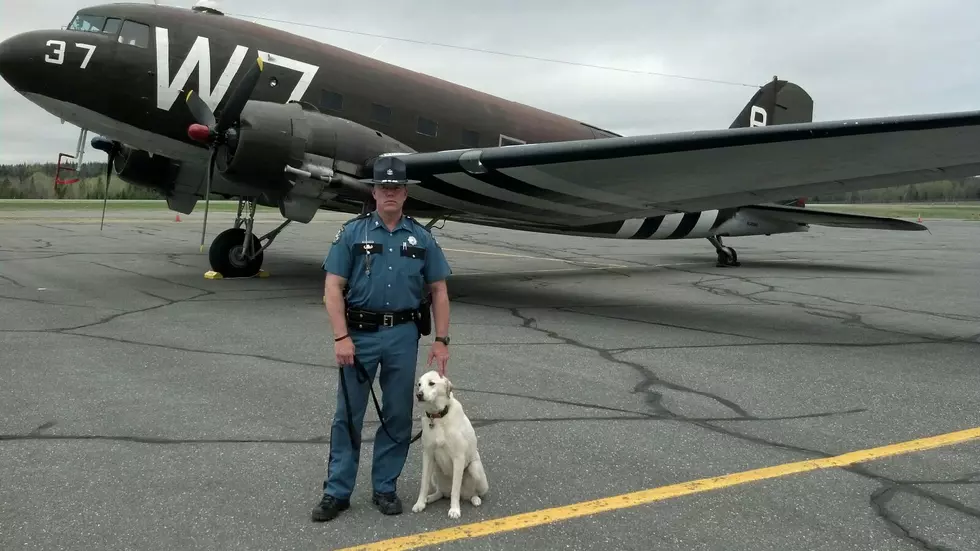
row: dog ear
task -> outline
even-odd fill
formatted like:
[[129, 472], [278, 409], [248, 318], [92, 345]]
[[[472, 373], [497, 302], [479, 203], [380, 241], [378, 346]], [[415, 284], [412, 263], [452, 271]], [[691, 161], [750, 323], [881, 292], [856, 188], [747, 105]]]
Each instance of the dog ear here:
[[448, 378], [445, 378], [447, 394], [449, 396], [453, 395], [452, 394], [453, 386], [451, 382]]

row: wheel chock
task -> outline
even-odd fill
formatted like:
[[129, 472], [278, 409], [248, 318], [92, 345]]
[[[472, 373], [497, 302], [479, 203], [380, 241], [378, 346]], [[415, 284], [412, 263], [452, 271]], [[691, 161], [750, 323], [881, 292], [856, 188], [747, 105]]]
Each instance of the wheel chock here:
[[[224, 276], [220, 273], [212, 270], [205, 273], [204, 276], [205, 279], [213, 280], [224, 279]], [[266, 271], [261, 268], [256, 276], [252, 276], [248, 278], [229, 278], [232, 279], [248, 279], [252, 277], [267, 278], [271, 275]]]

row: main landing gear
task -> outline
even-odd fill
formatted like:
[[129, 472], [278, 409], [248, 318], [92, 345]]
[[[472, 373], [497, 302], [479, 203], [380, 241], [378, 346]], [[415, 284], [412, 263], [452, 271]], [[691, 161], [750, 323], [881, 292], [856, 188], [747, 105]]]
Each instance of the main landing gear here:
[[[252, 231], [257, 203], [253, 199], [240, 199], [234, 227], [218, 234], [212, 242], [209, 251], [209, 259], [212, 270], [226, 278], [246, 278], [258, 275], [263, 261], [263, 252], [292, 220], [287, 220], [273, 230], [261, 237], [256, 237]], [[243, 219], [242, 215], [247, 205], [248, 211], [247, 218]]]
[[707, 238], [715, 248], [717, 252], [717, 267], [735, 267], [740, 266], [735, 249], [723, 245], [721, 236], [712, 236]]

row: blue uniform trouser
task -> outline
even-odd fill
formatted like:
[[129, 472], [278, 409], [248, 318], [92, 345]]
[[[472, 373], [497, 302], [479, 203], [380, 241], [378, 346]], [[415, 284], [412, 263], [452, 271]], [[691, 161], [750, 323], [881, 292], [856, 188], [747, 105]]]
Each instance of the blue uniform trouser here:
[[[415, 323], [408, 322], [389, 327], [382, 327], [376, 332], [351, 331], [356, 357], [370, 376], [369, 381], [359, 382], [357, 369], [353, 366], [344, 366], [344, 379], [346, 383], [355, 435], [360, 435], [366, 408], [371, 399], [370, 388], [377, 375], [380, 361], [380, 377], [382, 415], [388, 430], [396, 441], [391, 439], [379, 423], [373, 445], [372, 484], [375, 491], [384, 493], [396, 491], [396, 481], [406, 461], [411, 435], [419, 335]], [[332, 425], [327, 477], [324, 482], [324, 493], [339, 499], [348, 500], [353, 491], [360, 457], [357, 451], [352, 448], [344, 392], [338, 374], [337, 405]]]

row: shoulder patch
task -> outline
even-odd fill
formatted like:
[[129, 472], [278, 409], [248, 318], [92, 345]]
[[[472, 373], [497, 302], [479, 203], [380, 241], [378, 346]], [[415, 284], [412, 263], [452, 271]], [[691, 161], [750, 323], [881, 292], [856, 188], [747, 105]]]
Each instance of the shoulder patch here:
[[342, 226], [338, 231], [335, 236], [332, 242], [332, 244], [337, 244], [340, 239], [341, 235], [344, 230], [344, 226]]

